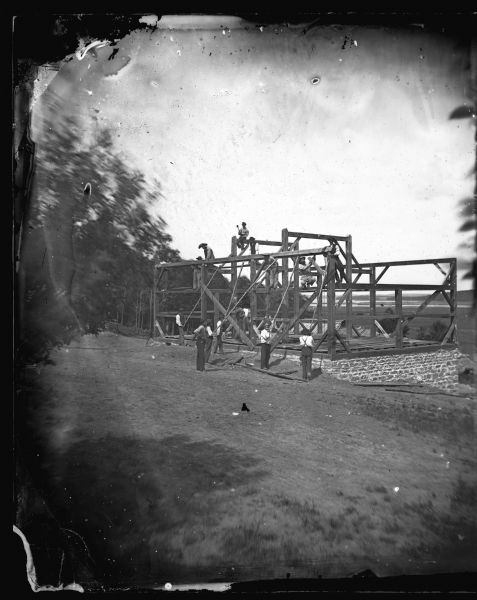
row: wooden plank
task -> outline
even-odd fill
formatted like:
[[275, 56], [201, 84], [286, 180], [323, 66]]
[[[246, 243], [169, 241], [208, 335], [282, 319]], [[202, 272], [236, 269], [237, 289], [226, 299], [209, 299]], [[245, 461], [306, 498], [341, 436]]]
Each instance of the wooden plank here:
[[[284, 308], [284, 314], [285, 318], [288, 318], [289, 312], [289, 282], [288, 271], [289, 265], [287, 257], [282, 257], [282, 267], [283, 271], [282, 276], [282, 285], [283, 289], [282, 296], [282, 304]], [[282, 230], [282, 250], [284, 251], [288, 250], [288, 240], [289, 238], [288, 229], [284, 228]], [[298, 257], [295, 261], [298, 262]]]
[[389, 265], [385, 267], [384, 267], [380, 274], [379, 274], [377, 278], [376, 278], [374, 283], [377, 284], [388, 270], [389, 269]]
[[351, 292], [351, 289], [347, 289], [341, 297], [336, 304], [335, 309], [337, 310], [341, 305], [347, 298]]
[[397, 322], [395, 331], [396, 347], [401, 348], [403, 345], [403, 330], [402, 307], [402, 289], [395, 289], [395, 310], [399, 318]]
[[381, 332], [386, 338], [390, 338], [389, 334], [385, 331], [377, 320], [375, 320], [374, 323], [375, 325]]
[[[300, 303], [300, 281], [298, 273], [298, 260], [296, 260], [293, 269], [293, 314], [296, 315], [299, 313]], [[298, 335], [300, 323], [297, 321], [294, 326], [294, 333]], [[298, 237], [293, 244], [297, 244], [294, 249], [299, 249], [299, 243], [300, 237]]]
[[[430, 290], [439, 291], [452, 288], [450, 283], [444, 285], [422, 284], [409, 284], [395, 283], [393, 284], [376, 284], [376, 290], [381, 291], [394, 291], [398, 287], [403, 290], [411, 291]], [[353, 290], [358, 291], [368, 291], [371, 289], [371, 285], [367, 283], [360, 283], [353, 285]], [[335, 289], [340, 290], [345, 290], [348, 286], [341, 284], [336, 284]]]
[[327, 340], [328, 356], [332, 361], [336, 353], [335, 316], [335, 258], [331, 255], [328, 259], [327, 297]]
[[260, 240], [256, 240], [256, 244], [266, 246], [276, 246], [280, 247], [282, 246], [282, 242], [278, 241]]
[[[369, 291], [370, 297], [369, 312], [371, 316], [374, 316], [376, 312], [376, 290], [375, 286], [376, 268], [372, 266], [371, 271], [369, 278], [370, 282], [370, 293]], [[376, 326], [373, 318], [370, 329], [370, 336], [375, 338], [376, 334]]]
[[[306, 239], [320, 239], [329, 240], [333, 239], [341, 241], [346, 241], [347, 236], [328, 235], [320, 234], [315, 234], [299, 232], [291, 232], [290, 230], [289, 235], [291, 237], [300, 237]], [[312, 254], [312, 252], [309, 253]]]
[[444, 263], [452, 263], [452, 261], [456, 259], [453, 258], [433, 258], [429, 259], [406, 260], [402, 261], [388, 261], [365, 263], [360, 263], [360, 266], [363, 267], [397, 266], [415, 265], [422, 264], [434, 264], [435, 262]]
[[320, 290], [316, 290], [305, 303], [302, 307], [299, 312], [288, 326], [288, 328], [281, 334], [280, 338], [275, 338], [272, 342], [271, 347], [272, 351], [281, 340], [295, 324], [295, 322], [298, 322], [302, 316], [306, 311], [313, 301], [321, 292]]
[[271, 371], [255, 367], [250, 365], [246, 363], [247, 364], [238, 364], [234, 366], [236, 366], [243, 367], [253, 371], [260, 372], [270, 376], [288, 380], [293, 381], [305, 382], [304, 380], [296, 378], [293, 378], [286, 375], [271, 372]]
[[[257, 317], [257, 301], [256, 284], [250, 291], [250, 320], [253, 326], [254, 321]], [[251, 259], [250, 264], [250, 278], [251, 282], [256, 281], [256, 276], [257, 272], [256, 267], [256, 261]]]
[[446, 344], [450, 337], [456, 327], [456, 323], [452, 321], [441, 343], [441, 345], [442, 345]]
[[412, 315], [407, 317], [404, 322], [403, 325], [407, 324], [408, 323], [412, 320], [430, 304], [434, 298], [435, 298], [439, 295], [440, 291], [441, 290], [436, 290], [421, 303], [418, 308]]
[[[239, 325], [234, 318], [230, 315], [228, 315], [227, 318], [230, 323], [231, 323], [238, 333], [240, 338], [251, 350], [255, 350], [255, 346], [251, 339], [242, 331]], [[215, 306], [216, 304], [218, 309], [224, 316], [228, 314], [226, 310], [222, 305], [215, 297], [212, 292], [210, 292], [204, 284], [200, 284], [203, 290], [205, 295], [210, 298]]]
[[335, 334], [338, 340], [347, 352], [351, 352], [351, 349], [347, 342], [345, 341], [337, 329], [335, 329]]
[[200, 300], [201, 320], [205, 320], [207, 317], [207, 298], [203, 290], [207, 287], [204, 285], [206, 272], [206, 267], [202, 263], [200, 270], [200, 278], [199, 285], [201, 288]]
[[454, 394], [443, 392], [435, 392], [421, 391], [411, 390], [399, 389], [385, 388], [386, 390], [387, 391], [407, 393], [415, 394], [420, 395], [434, 395], [438, 396], [441, 395], [461, 398], [465, 398], [469, 396], [471, 394], [467, 395], [462, 395]]
[[435, 262], [433, 263], [440, 272], [446, 276], [447, 274], [440, 266], [438, 263], [439, 262]]

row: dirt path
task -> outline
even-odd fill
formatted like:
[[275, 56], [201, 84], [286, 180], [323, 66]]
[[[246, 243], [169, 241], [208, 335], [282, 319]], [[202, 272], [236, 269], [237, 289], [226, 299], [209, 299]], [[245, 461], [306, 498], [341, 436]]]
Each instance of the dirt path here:
[[[108, 582], [153, 584], [171, 578], [175, 581], [270, 577], [292, 572], [294, 576], [344, 576], [369, 567], [379, 575], [467, 570], [476, 566], [477, 527], [473, 511], [477, 497], [475, 442], [475, 400], [385, 392], [382, 388], [362, 388], [321, 375], [308, 384], [278, 379], [237, 367], [196, 372], [194, 347], [145, 346], [144, 341], [105, 333], [96, 338], [88, 336], [54, 354], [55, 364], [29, 376], [34, 398], [28, 406], [28, 430], [50, 508], [61, 522], [84, 537], [96, 562], [96, 579]], [[297, 362], [283, 361], [272, 368], [279, 372], [299, 371]], [[251, 411], [239, 411], [245, 401]]]

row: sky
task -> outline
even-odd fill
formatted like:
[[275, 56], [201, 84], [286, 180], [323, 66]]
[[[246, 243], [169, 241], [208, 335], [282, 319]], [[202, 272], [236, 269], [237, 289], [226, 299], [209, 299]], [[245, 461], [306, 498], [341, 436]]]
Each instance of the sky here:
[[[197, 257], [200, 242], [207, 242], [218, 256], [228, 256], [236, 225], [246, 221], [252, 235], [259, 239], [280, 240], [282, 229], [336, 235], [353, 235], [353, 252], [361, 262], [457, 256], [458, 261], [472, 258], [472, 235], [460, 233], [459, 201], [473, 195], [474, 131], [470, 119], [449, 120], [449, 115], [456, 107], [469, 102], [465, 51], [444, 34], [429, 33], [420, 25], [404, 29], [378, 27], [320, 26], [303, 33], [303, 26], [256, 26], [235, 17], [145, 17], [141, 20], [157, 25], [155, 30], [135, 30], [120, 41], [108, 40], [85, 53], [80, 43], [77, 53], [60, 65], [58, 71], [43, 68], [36, 83], [36, 100], [33, 106], [33, 139], [41, 145], [42, 118], [49, 92], [63, 99], [62, 110], [82, 120], [85, 145], [91, 144], [99, 125], [113, 130], [116, 148], [128, 162], [162, 184], [162, 193], [154, 209], [165, 221], [174, 246], [186, 260]], [[399, 270], [401, 283], [438, 283], [443, 276], [434, 268]], [[459, 289], [471, 288], [471, 280], [463, 280], [459, 271]], [[387, 273], [381, 283], [394, 281]]]

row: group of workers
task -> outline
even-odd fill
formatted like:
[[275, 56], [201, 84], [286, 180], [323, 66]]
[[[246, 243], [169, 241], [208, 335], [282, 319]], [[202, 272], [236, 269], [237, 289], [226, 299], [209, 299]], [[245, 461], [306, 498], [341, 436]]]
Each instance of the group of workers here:
[[[211, 354], [219, 353], [224, 354], [223, 346], [224, 322], [220, 320], [217, 323], [215, 330], [216, 343], [214, 348], [214, 333], [209, 319], [205, 319], [201, 323], [194, 331], [194, 339], [196, 343], [197, 352], [196, 359], [196, 369], [199, 371], [205, 371], [205, 366], [210, 360]], [[302, 377], [304, 381], [310, 381], [312, 373], [312, 358], [314, 341], [310, 331], [306, 327], [302, 327], [302, 334], [299, 339], [301, 351]], [[261, 349], [260, 368], [266, 371], [270, 370], [271, 340], [271, 318], [265, 318], [260, 332], [260, 336], [259, 340]], [[180, 343], [183, 344], [183, 326], [179, 326], [182, 331], [180, 335]]]
[[[219, 353], [223, 354], [223, 338], [224, 332], [233, 326], [224, 320], [218, 320], [213, 332], [211, 320], [205, 319], [194, 331], [194, 339], [196, 343], [197, 353], [196, 368], [200, 371], [205, 371], [205, 364], [209, 362], [211, 354]], [[326, 274], [326, 267], [321, 267], [316, 260], [316, 255], [298, 258], [298, 265], [301, 289], [310, 289], [319, 278], [323, 279]], [[302, 375], [303, 379], [307, 381], [311, 380], [311, 369], [314, 340], [309, 330], [304, 326], [299, 339], [301, 351]], [[261, 369], [269, 370], [269, 365], [271, 349], [271, 335], [272, 319], [267, 315], [259, 327], [259, 341], [261, 349]], [[244, 251], [249, 245], [251, 254], [257, 254], [257, 244], [255, 238], [251, 236], [246, 223], [242, 222], [241, 227], [237, 226], [238, 232], [237, 247]], [[235, 312], [235, 318], [240, 328], [249, 335], [253, 335], [253, 325], [250, 318], [250, 309], [246, 307], [239, 307]], [[271, 288], [276, 288], [280, 285], [278, 279], [279, 265], [275, 260], [269, 267], [269, 283]], [[345, 273], [344, 268], [337, 256], [336, 244], [331, 241], [330, 254], [335, 255], [337, 268], [336, 277], [339, 282]], [[204, 256], [197, 256], [196, 260], [211, 260], [215, 259], [214, 251], [204, 242], [197, 247], [203, 250]], [[184, 346], [184, 322], [181, 314], [176, 314], [176, 323], [179, 333], [179, 344]], [[198, 286], [199, 271], [194, 270], [194, 288]]]

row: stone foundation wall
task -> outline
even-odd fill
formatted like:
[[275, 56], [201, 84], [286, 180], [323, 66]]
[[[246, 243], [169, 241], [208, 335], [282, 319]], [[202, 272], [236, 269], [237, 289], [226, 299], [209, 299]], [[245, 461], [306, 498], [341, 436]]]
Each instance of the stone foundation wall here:
[[390, 355], [362, 358], [343, 359], [332, 361], [325, 359], [313, 362], [321, 362], [322, 371], [336, 378], [353, 382], [398, 382], [420, 383], [451, 391], [455, 390], [458, 384], [458, 361], [463, 355], [458, 349], [451, 350], [441, 350], [408, 354]]

